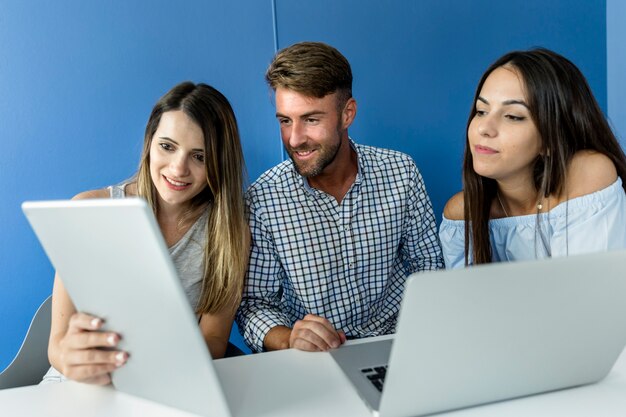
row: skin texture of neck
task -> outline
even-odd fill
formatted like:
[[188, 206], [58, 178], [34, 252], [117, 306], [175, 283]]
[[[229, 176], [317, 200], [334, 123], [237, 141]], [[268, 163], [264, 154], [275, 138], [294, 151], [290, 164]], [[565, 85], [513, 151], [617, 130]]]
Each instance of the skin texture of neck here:
[[169, 205], [160, 200], [159, 204], [160, 204], [157, 217], [157, 222], [158, 222], [168, 247], [170, 247], [177, 243], [185, 234], [197, 219], [197, 217], [194, 213], [194, 218], [185, 219], [185, 223], [181, 223], [189, 207], [189, 204], [179, 204]]
[[530, 177], [511, 181], [502, 181], [498, 180], [498, 191], [499, 197], [504, 207], [503, 208], [509, 216], [516, 216], [532, 214], [536, 213], [539, 196], [538, 191], [535, 187], [532, 179]]

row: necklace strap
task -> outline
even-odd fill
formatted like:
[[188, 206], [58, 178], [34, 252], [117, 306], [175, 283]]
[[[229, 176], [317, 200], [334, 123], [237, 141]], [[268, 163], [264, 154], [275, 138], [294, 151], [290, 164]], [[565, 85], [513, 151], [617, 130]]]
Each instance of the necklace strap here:
[[[503, 204], [502, 200], [500, 196], [499, 191], [496, 191], [496, 194], [499, 204], [503, 211], [506, 217], [510, 217], [508, 213]], [[543, 200], [539, 200], [536, 206], [538, 214], [543, 208]]]
[[509, 216], [504, 206], [499, 193], [500, 192], [496, 191], [496, 195], [499, 203], [506, 217], [510, 217]]

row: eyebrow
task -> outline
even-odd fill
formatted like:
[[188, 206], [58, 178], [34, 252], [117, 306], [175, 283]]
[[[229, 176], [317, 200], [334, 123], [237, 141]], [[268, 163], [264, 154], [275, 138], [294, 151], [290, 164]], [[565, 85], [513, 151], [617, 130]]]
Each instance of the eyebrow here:
[[[160, 136], [159, 139], [168, 141], [178, 146], [180, 146], [179, 143], [172, 139], [166, 136]], [[200, 148], [195, 148], [191, 150], [195, 152], [205, 152], [205, 150]]]
[[[525, 101], [516, 99], [512, 99], [510, 100], [506, 100], [501, 103], [504, 105], [521, 105], [525, 107], [530, 110], [530, 109], [528, 105]], [[489, 101], [484, 98], [480, 96], [476, 99], [488, 105], [490, 104]]]
[[[305, 118], [316, 115], [325, 115], [326, 113], [325, 111], [319, 110], [315, 110], [298, 116], [300, 118]], [[280, 118], [285, 118], [289, 119], [291, 118], [279, 112], [277, 112], [276, 115], [277, 118], [282, 117]]]

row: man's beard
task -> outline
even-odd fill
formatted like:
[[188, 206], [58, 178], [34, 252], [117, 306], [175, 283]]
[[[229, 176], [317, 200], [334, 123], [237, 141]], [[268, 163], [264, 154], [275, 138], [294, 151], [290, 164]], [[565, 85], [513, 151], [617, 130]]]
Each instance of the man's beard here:
[[307, 164], [299, 164], [292, 154], [298, 151], [305, 151], [309, 148], [285, 148], [292, 161], [297, 172], [302, 176], [307, 178], [314, 177], [322, 173], [323, 170], [334, 161], [339, 151], [341, 144], [341, 132], [338, 132], [339, 140], [337, 143], [326, 147], [322, 147], [318, 149], [319, 155], [316, 161], [312, 161], [313, 165]]

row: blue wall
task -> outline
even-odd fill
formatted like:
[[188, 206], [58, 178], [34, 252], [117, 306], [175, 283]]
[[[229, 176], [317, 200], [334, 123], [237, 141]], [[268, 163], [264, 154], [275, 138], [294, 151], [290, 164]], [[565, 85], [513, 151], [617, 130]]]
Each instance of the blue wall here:
[[23, 2], [19, 0], [3, 0], [0, 4], [0, 112], [1, 127], [0, 176], [4, 181], [0, 209], [0, 369], [7, 365], [18, 348], [34, 311], [51, 292], [53, 271], [20, 210], [20, 204], [25, 200], [69, 198], [81, 191], [98, 188], [120, 181], [134, 174], [139, 158], [145, 125], [155, 101], [174, 84], [187, 79], [214, 85], [229, 98], [240, 121], [241, 133], [250, 177], [254, 178], [281, 159], [281, 148], [275, 138], [274, 112], [263, 77], [265, 68], [274, 53], [272, 11], [270, 1], [133, 1], [101, 2], [63, 0], [59, 2]]
[[34, 6], [18, 0], [3, 0], [0, 4], [0, 106], [1, 131], [0, 176], [6, 183], [0, 208], [0, 370], [8, 363], [18, 348], [35, 308], [51, 291], [53, 272], [18, 207], [23, 200], [68, 198], [82, 190], [98, 188], [131, 176], [138, 160], [143, 129], [153, 103], [172, 85], [187, 78], [215, 85], [231, 100], [239, 120], [251, 180], [282, 158], [273, 106], [262, 76], [274, 52], [275, 41], [280, 48], [300, 40], [320, 40], [333, 44], [351, 60], [355, 77], [354, 93], [360, 107], [351, 135], [358, 142], [402, 150], [412, 155], [422, 170], [438, 217], [448, 197], [460, 189], [460, 166], [465, 124], [476, 82], [489, 63], [508, 50], [540, 45], [555, 49], [571, 58], [586, 73], [601, 105], [607, 109], [607, 6], [604, 1], [562, 0], [508, 3], [495, 0], [441, 0], [437, 1], [317, 0], [314, 5], [286, 0], [275, 0], [277, 39], [273, 39], [273, 0], [202, 1], [190, 0], [178, 4], [162, 1], [100, 3], [67, 0]]
[[626, 107], [625, 103], [626, 91], [626, 47], [624, 46], [626, 41], [626, 3], [622, 0], [607, 0], [607, 79], [608, 101], [608, 116], [615, 131], [621, 141], [622, 147], [626, 147]]
[[601, 105], [606, 109], [606, 9], [603, 1], [565, 0], [528, 0], [520, 2], [510, 2], [491, 0], [383, 1], [341, 0], [317, 0], [314, 8], [303, 2], [277, 0], [277, 15], [279, 48], [304, 40], [322, 40], [336, 46], [351, 62], [355, 76], [354, 94], [359, 105], [359, 112], [350, 134], [358, 142], [405, 151], [414, 157], [423, 174], [438, 220], [448, 198], [461, 189], [461, 166], [465, 127], [475, 87], [482, 73], [492, 61], [510, 50], [541, 46], [551, 48], [574, 60], [587, 76]]

